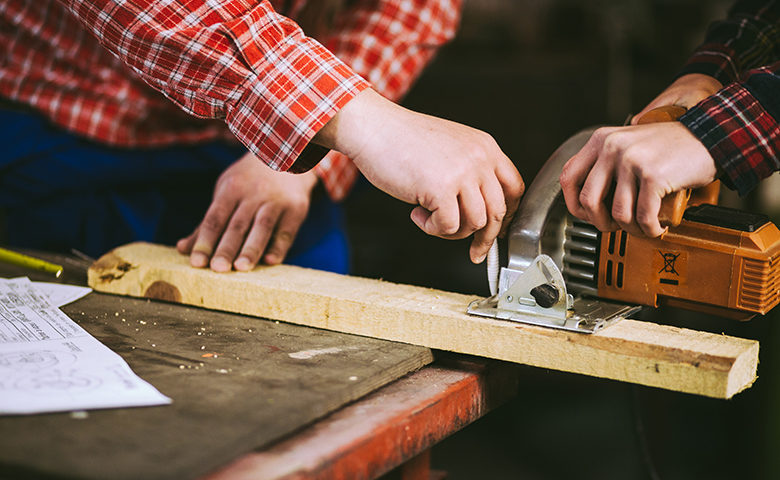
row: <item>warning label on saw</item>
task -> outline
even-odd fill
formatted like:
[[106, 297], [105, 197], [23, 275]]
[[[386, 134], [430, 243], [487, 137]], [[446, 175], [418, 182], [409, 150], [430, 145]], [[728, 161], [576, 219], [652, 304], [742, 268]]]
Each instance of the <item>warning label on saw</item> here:
[[657, 250], [657, 254], [653, 257], [653, 265], [659, 283], [663, 285], [677, 286], [685, 284], [687, 279], [687, 253], [683, 251], [669, 250]]

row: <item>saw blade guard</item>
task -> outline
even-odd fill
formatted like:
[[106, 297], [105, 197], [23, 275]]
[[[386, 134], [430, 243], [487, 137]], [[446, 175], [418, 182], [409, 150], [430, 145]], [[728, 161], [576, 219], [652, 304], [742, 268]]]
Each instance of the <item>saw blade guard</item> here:
[[543, 253], [551, 257], [559, 269], [563, 269], [563, 245], [565, 228], [569, 216], [563, 202], [559, 178], [563, 167], [567, 161], [583, 147], [596, 128], [591, 128], [582, 131], [570, 138], [557, 149], [543, 166], [525, 193], [516, 213], [508, 234], [509, 256], [507, 269], [523, 272], [537, 256]]
[[559, 177], [565, 163], [583, 147], [597, 127], [593, 127], [577, 133], [560, 146], [545, 163], [524, 195], [509, 231], [508, 241], [509, 249], [507, 266], [500, 269], [497, 294], [485, 300], [473, 302], [469, 307], [469, 313], [574, 331], [592, 333], [619, 319], [637, 311], [640, 307], [574, 298], [573, 294], [595, 295], [597, 291], [596, 278], [599, 233], [592, 225], [579, 221], [568, 214], [562, 197]]

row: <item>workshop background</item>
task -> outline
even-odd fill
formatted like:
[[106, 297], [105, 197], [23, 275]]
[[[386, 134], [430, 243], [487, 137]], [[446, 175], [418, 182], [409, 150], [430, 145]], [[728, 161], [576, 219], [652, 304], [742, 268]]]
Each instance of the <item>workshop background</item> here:
[[[443, 49], [403, 102], [412, 109], [458, 121], [489, 132], [518, 167], [528, 185], [554, 149], [579, 129], [598, 124], [622, 124], [628, 114], [639, 110], [673, 80], [674, 74], [703, 38], [708, 23], [724, 16], [732, 0], [466, 0], [458, 38]], [[658, 311], [647, 319], [761, 340], [759, 379], [756, 385], [728, 402], [528, 367], [517, 367], [521, 386], [516, 399], [433, 448], [433, 466], [448, 473], [447, 479], [685, 479], [780, 478], [780, 408], [780, 375], [777, 313], [744, 324], [677, 311]], [[485, 268], [468, 262], [468, 241], [451, 242], [427, 237], [409, 221], [410, 206], [395, 201], [364, 183], [348, 200], [354, 274], [466, 293], [488, 295]], [[772, 214], [774, 209], [764, 194], [778, 191], [765, 183], [763, 190], [741, 200], [727, 193], [720, 203]]]

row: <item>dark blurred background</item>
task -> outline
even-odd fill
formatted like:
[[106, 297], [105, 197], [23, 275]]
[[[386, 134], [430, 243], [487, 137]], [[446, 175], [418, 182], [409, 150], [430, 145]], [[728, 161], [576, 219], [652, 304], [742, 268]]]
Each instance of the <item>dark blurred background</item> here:
[[[443, 49], [403, 102], [412, 109], [458, 121], [489, 132], [519, 169], [528, 185], [556, 146], [584, 127], [599, 124], [621, 124], [629, 113], [638, 111], [674, 79], [674, 74], [703, 38], [706, 27], [713, 20], [724, 16], [732, 0], [466, 0], [458, 39]], [[529, 367], [517, 367], [522, 383], [516, 399], [433, 448], [434, 467], [448, 471], [448, 479], [685, 479], [780, 478], [780, 418], [775, 407], [780, 407], [780, 368], [776, 352], [780, 343], [774, 315], [743, 323], [670, 310], [647, 313], [647, 320], [761, 340], [759, 379], [755, 386], [727, 402]], [[410, 206], [395, 201], [364, 183], [347, 201], [355, 274], [471, 294], [488, 295], [485, 268], [468, 262], [468, 241], [445, 241], [425, 236], [409, 221]], [[754, 194], [743, 200], [727, 194], [721, 203], [766, 211], [773, 207]]]

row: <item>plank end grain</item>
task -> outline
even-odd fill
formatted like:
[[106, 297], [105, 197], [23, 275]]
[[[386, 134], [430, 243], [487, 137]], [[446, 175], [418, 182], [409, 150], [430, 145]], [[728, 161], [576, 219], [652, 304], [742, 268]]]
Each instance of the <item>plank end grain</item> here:
[[759, 345], [756, 341], [633, 320], [624, 320], [593, 335], [587, 335], [467, 315], [467, 304], [479, 297], [377, 280], [348, 276], [284, 265], [258, 267], [250, 272], [219, 273], [190, 267], [188, 259], [171, 247], [142, 243], [134, 243], [117, 248], [97, 261], [88, 272], [89, 284], [97, 291], [140, 297], [144, 296], [308, 326], [502, 360], [717, 398], [729, 398], [750, 386], [756, 379]]

